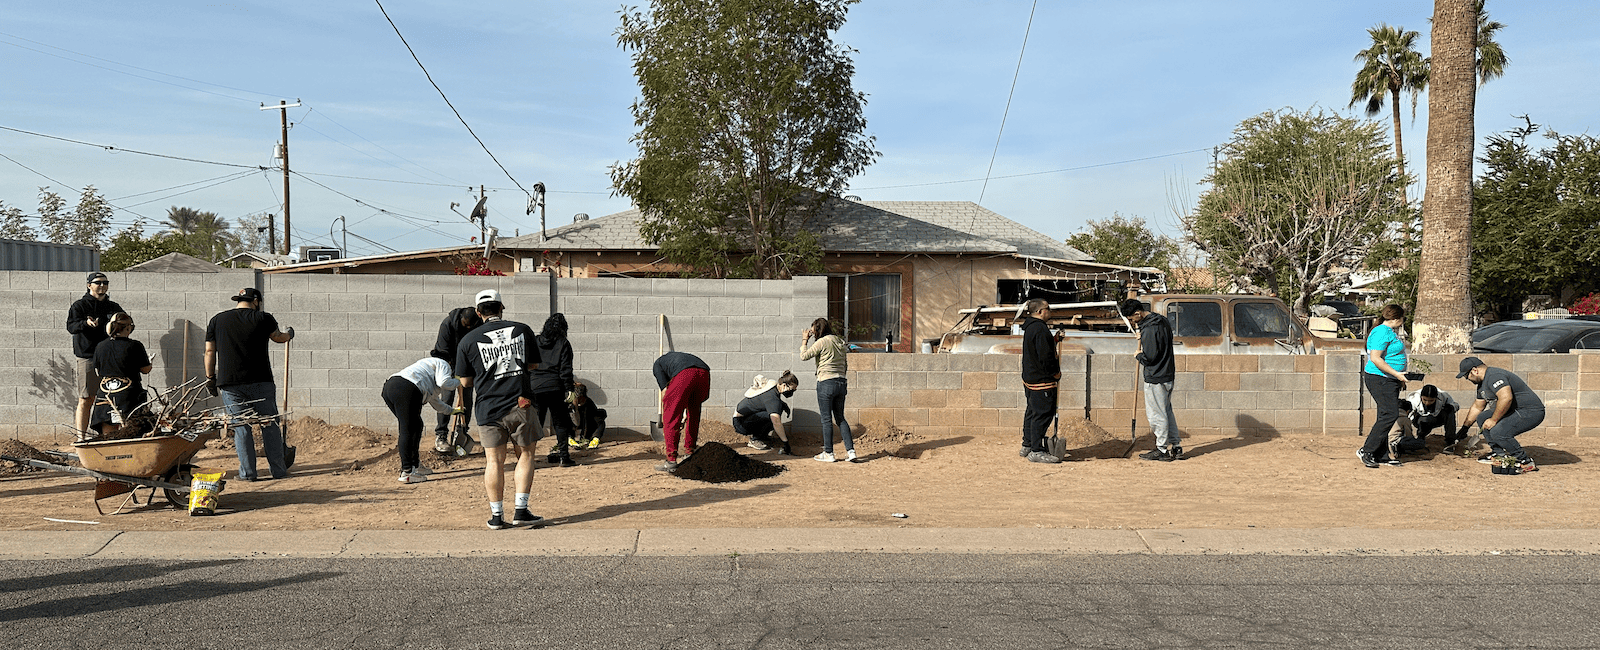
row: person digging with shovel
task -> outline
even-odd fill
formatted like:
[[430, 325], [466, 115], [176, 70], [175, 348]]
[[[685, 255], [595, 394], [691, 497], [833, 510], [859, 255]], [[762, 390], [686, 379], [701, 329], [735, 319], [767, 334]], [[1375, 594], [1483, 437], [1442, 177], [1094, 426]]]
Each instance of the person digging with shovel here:
[[[236, 308], [215, 314], [206, 327], [204, 361], [207, 391], [213, 396], [221, 396], [227, 413], [235, 418], [249, 411], [268, 419], [261, 428], [262, 446], [268, 462], [271, 479], [288, 478], [289, 459], [284, 435], [277, 418], [276, 390], [267, 345], [268, 341], [285, 344], [294, 338], [294, 327], [280, 332], [277, 320], [263, 309], [264, 297], [261, 291], [247, 286], [232, 297]], [[255, 441], [249, 424], [234, 424], [234, 441], [240, 465], [238, 478], [247, 481], [259, 480], [256, 467]]]

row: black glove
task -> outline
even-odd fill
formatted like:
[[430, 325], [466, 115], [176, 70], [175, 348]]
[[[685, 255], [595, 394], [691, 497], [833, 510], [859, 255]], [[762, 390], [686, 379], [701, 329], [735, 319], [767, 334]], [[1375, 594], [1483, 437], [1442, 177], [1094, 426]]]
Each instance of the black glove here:
[[295, 336], [295, 329], [291, 326], [286, 328], [285, 332], [289, 337], [291, 341]]
[[220, 394], [214, 378], [207, 378], [205, 385], [207, 393], [212, 397], [216, 397]]

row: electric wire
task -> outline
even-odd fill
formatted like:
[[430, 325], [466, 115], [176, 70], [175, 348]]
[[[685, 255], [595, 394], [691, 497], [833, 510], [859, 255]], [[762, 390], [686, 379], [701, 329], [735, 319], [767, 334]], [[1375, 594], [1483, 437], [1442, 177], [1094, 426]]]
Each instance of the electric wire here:
[[[468, 184], [429, 168], [396, 153], [363, 136], [328, 116], [327, 112], [313, 111], [315, 115], [332, 123], [340, 128], [392, 156], [441, 178], [452, 181], [459, 185], [466, 185]], [[389, 163], [396, 168], [421, 177], [421, 175]], [[312, 113], [308, 112], [308, 116]]]
[[[55, 184], [69, 189], [75, 187], [71, 184], [62, 182], [32, 168], [0, 152], [0, 158], [4, 158], [22, 168], [50, 181]], [[129, 213], [143, 220], [148, 220], [148, 218], [141, 214], [132, 210], [116, 205], [109, 200], [102, 197], [106, 204], [110, 206], [114, 209]], [[82, 190], [75, 190], [80, 196], [83, 194]], [[67, 219], [70, 221], [77, 221], [77, 219]]]
[[192, 185], [210, 182], [238, 175], [239, 176], [253, 174], [256, 170], [249, 170], [241, 172], [234, 172], [220, 176], [203, 180], [187, 183], [165, 188], [132, 194], [116, 198], [111, 200], [123, 200], [136, 197], [178, 189]]
[[163, 202], [171, 198], [211, 188], [245, 178], [255, 173], [252, 169], [236, 174], [229, 178], [198, 187], [193, 188], [160, 197], [137, 203], [130, 204], [131, 207], [145, 205], [150, 203]]
[[380, 10], [415, 61], [422, 70], [426, 78], [440, 95], [466, 129], [495, 163], [517, 187], [532, 199], [531, 193], [522, 186], [499, 161], [480, 138], [475, 133], [431, 76], [394, 22], [389, 16], [379, 0], [374, 0]]
[[4, 130], [76, 144], [100, 148], [108, 151], [130, 153], [182, 161], [230, 167], [249, 169], [268, 169], [258, 165], [252, 166], [176, 156], [123, 148], [114, 146], [94, 143], [41, 133], [0, 125], [0, 130]]
[[1034, 0], [1018, 59], [1007, 101], [1002, 117], [994, 148], [978, 201], [981, 205], [996, 158], [1014, 94], [1020, 74], [1020, 70], [1031, 30], [1031, 26], [1037, 7], [1037, 0]]

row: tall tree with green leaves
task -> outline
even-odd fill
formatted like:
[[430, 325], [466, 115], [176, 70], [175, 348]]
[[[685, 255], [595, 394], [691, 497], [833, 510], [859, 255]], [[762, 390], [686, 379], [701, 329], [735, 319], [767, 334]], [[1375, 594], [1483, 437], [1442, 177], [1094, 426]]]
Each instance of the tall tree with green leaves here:
[[1423, 237], [1418, 280], [1418, 297], [1414, 328], [1415, 349], [1427, 353], [1450, 353], [1470, 350], [1469, 331], [1472, 325], [1471, 279], [1473, 198], [1472, 179], [1474, 152], [1479, 9], [1478, 0], [1435, 0], [1431, 37], [1432, 62], [1427, 147], [1427, 180], [1423, 205]]
[[1485, 7], [1486, 0], [1476, 0], [1477, 18], [1477, 38], [1476, 45], [1477, 53], [1476, 66], [1479, 86], [1504, 75], [1505, 66], [1511, 62], [1494, 36], [1506, 26], [1502, 23], [1490, 20]]
[[1084, 229], [1066, 238], [1067, 244], [1093, 257], [1094, 261], [1122, 266], [1155, 268], [1165, 271], [1170, 269], [1171, 259], [1177, 255], [1180, 245], [1178, 241], [1170, 237], [1152, 232], [1143, 218], [1115, 215], [1103, 220], [1089, 219]]
[[29, 225], [26, 215], [17, 206], [7, 206], [0, 200], [0, 238], [22, 241], [35, 241], [37, 237], [35, 230]]
[[1418, 32], [1381, 23], [1368, 30], [1371, 45], [1357, 54], [1355, 59], [1362, 67], [1352, 85], [1351, 107], [1364, 102], [1366, 115], [1374, 116], [1382, 112], [1387, 98], [1391, 108], [1394, 137], [1394, 152], [1399, 176], [1405, 176], [1400, 107], [1401, 93], [1410, 93], [1413, 119], [1420, 95], [1428, 87], [1429, 61], [1416, 50]]
[[854, 50], [834, 42], [832, 34], [843, 26], [851, 0], [652, 0], [648, 12], [625, 8], [617, 34], [619, 45], [631, 54], [641, 94], [631, 107], [639, 130], [632, 139], [640, 152], [637, 159], [611, 167], [613, 187], [641, 209], [640, 233], [668, 259], [703, 275], [775, 278], [820, 268], [821, 246], [805, 228], [808, 218], [827, 197], [842, 194], [848, 181], [878, 158], [872, 137], [865, 135], [864, 95], [852, 88]]
[[1288, 110], [1264, 113], [1245, 120], [1235, 129], [1232, 139], [1221, 147], [1223, 156], [1203, 182], [1211, 185], [1183, 222], [1192, 242], [1211, 257], [1213, 270], [1227, 275], [1238, 287], [1277, 295], [1301, 315], [1326, 292], [1346, 285], [1350, 269], [1357, 268], [1381, 233], [1405, 214], [1404, 179], [1396, 175], [1383, 129], [1376, 123], [1318, 111], [1297, 112]]
[[113, 215], [113, 207], [98, 191], [92, 184], [85, 187], [73, 214], [71, 232], [71, 243], [84, 246], [102, 247], [105, 243], [106, 235], [110, 228], [110, 222]]
[[231, 230], [229, 222], [215, 213], [186, 207], [172, 206], [168, 211], [163, 224], [168, 226], [168, 232], [184, 236], [196, 256], [211, 261], [221, 261], [239, 247], [239, 236]]
[[38, 210], [41, 233], [45, 241], [63, 244], [72, 244], [72, 235], [73, 229], [72, 216], [67, 210], [67, 205], [65, 201], [60, 195], [50, 191], [48, 187], [39, 187], [39, 202]]
[[174, 252], [196, 255], [196, 251], [191, 248], [185, 236], [171, 231], [158, 232], [148, 237], [144, 236], [143, 225], [137, 220], [133, 225], [121, 231], [111, 238], [110, 244], [101, 256], [101, 269], [105, 271], [120, 271]]

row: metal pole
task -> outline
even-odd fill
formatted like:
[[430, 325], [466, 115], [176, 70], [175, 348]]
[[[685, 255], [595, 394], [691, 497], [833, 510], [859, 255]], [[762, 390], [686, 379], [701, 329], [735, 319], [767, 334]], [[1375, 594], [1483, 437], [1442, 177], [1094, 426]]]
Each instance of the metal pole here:
[[289, 255], [291, 247], [290, 197], [290, 172], [288, 146], [288, 135], [287, 108], [301, 106], [299, 99], [296, 103], [290, 104], [280, 99], [280, 105], [268, 107], [264, 103], [260, 106], [260, 110], [280, 110], [283, 183], [283, 228], [284, 232], [282, 254]]

